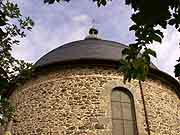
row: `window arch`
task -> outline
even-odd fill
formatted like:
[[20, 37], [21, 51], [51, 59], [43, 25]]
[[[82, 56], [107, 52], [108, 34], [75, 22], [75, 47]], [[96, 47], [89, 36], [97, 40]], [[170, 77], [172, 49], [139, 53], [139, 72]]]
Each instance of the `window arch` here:
[[135, 114], [135, 110], [134, 106], [133, 97], [131, 93], [126, 89], [121, 87], [118, 87], [113, 89], [111, 98], [112, 114], [112, 135], [137, 135], [136, 120]]

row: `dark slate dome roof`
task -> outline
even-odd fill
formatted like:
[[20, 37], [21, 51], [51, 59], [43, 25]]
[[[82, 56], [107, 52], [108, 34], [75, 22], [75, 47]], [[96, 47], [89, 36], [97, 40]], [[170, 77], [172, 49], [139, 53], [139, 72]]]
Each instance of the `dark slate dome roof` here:
[[[122, 56], [122, 50], [128, 46], [112, 41], [97, 39], [93, 39], [89, 38], [89, 39], [82, 40], [69, 43], [68, 43], [57, 48], [48, 53], [38, 60], [35, 65], [39, 67], [57, 63], [65, 62], [69, 61], [84, 60], [100, 60], [115, 61], [119, 61]], [[152, 63], [151, 66], [151, 67], [156, 68]]]
[[[46, 69], [46, 66], [50, 66], [50, 64], [52, 68], [55, 64], [72, 64], [77, 62], [79, 64], [83, 64], [84, 62], [89, 64], [115, 64], [115, 65], [119, 64], [120, 57], [121, 59], [122, 57], [122, 50], [128, 46], [112, 41], [98, 39], [96, 36], [89, 36], [84, 40], [77, 41], [69, 43], [68, 43], [57, 48], [51, 51], [42, 57], [35, 63], [36, 69], [34, 72], [38, 73], [42, 71], [42, 69]], [[155, 78], [165, 83], [169, 86], [171, 86], [173, 91], [174, 90], [177, 94], [180, 99], [180, 92], [179, 87], [180, 89], [180, 83], [175, 79], [171, 76], [157, 69], [158, 68], [151, 63], [151, 69], [150, 67], [149, 77]], [[10, 90], [6, 92], [9, 97], [12, 93], [14, 89], [10, 89]]]

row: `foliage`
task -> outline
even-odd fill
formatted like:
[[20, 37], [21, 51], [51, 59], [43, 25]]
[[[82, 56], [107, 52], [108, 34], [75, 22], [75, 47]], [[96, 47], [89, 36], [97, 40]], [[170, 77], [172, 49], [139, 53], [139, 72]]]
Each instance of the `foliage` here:
[[[125, 0], [125, 4], [131, 6], [131, 7], [134, 11], [134, 12], [131, 17], [131, 18], [134, 23], [130, 28], [129, 30], [135, 32], [136, 40], [134, 44], [130, 44], [128, 48], [123, 50], [124, 59], [120, 59], [120, 68], [119, 68], [124, 74], [124, 79], [129, 81], [132, 79], [145, 80], [146, 77], [149, 70], [150, 64], [150, 60], [151, 56], [156, 57], [156, 52], [147, 47], [149, 46], [148, 45], [153, 43], [154, 41], [159, 42], [161, 43], [162, 39], [164, 36], [162, 32], [158, 29], [160, 27], [166, 29], [168, 24], [174, 27], [180, 32], [180, 1], [178, 0], [147, 0], [149, 1], [141, 0]], [[98, 7], [106, 5], [108, 1], [112, 1], [110, 0], [92, 0], [92, 1], [97, 3]], [[180, 76], [180, 64], [180, 60], [178, 60], [179, 64], [178, 63], [175, 67], [175, 76]], [[53, 4], [55, 2], [60, 2], [64, 1], [68, 2], [71, 0], [44, 0], [45, 3]], [[156, 27], [159, 26], [158, 28]]]
[[[106, 5], [108, 1], [113, 1], [111, 0], [93, 0], [91, 1], [96, 2], [98, 7], [102, 6], [101, 5], [105, 6]], [[44, 0], [44, 3], [53, 4], [55, 2], [68, 2], [72, 0]]]
[[11, 2], [7, 0], [3, 0], [0, 4], [0, 124], [3, 124], [11, 118], [12, 118], [14, 109], [13, 108], [8, 101], [7, 92], [12, 86], [16, 86], [22, 83], [27, 78], [31, 75], [32, 68], [32, 65], [24, 62], [24, 61], [17, 60], [11, 55], [12, 47], [15, 45], [19, 45], [19, 40], [17, 40], [17, 39], [25, 37], [25, 33], [27, 30], [31, 30], [34, 24], [30, 17], [26, 17], [24, 18], [21, 14], [17, 4]]
[[0, 107], [0, 113], [2, 117], [0, 120], [0, 122], [2, 125], [6, 123], [8, 120], [9, 118], [10, 120], [13, 116], [14, 111], [15, 113], [15, 109], [14, 108], [8, 100], [7, 98], [1, 96], [0, 99], [1, 106]]
[[175, 77], [179, 77], [180, 76], [180, 57], [179, 60], [176, 60], [179, 62], [176, 66], [175, 64], [175, 72], [174, 70], [175, 74]]
[[[136, 78], [140, 80], [144, 80], [146, 76], [149, 69], [150, 61], [150, 56], [152, 56], [156, 57], [156, 55], [154, 51], [150, 49], [148, 49], [148, 45], [154, 42], [154, 41], [162, 43], [161, 42], [163, 37], [164, 37], [162, 32], [158, 29], [157, 30], [157, 26], [161, 26], [159, 27], [166, 29], [168, 24], [169, 25], [174, 26], [179, 32], [180, 30], [180, 1], [178, 0], [165, 0], [167, 1], [159, 0], [144, 1], [142, 0], [126, 0], [126, 4], [131, 6], [134, 11], [134, 12], [131, 17], [131, 18], [134, 23], [135, 24], [130, 27], [130, 31], [134, 31], [135, 32], [136, 40], [135, 46], [137, 46], [135, 50], [133, 52], [139, 51], [136, 53], [130, 54], [126, 51], [124, 54], [126, 58], [122, 61], [126, 64], [122, 64], [122, 66], [126, 66], [129, 60], [130, 61], [131, 61], [130, 69], [123, 71], [126, 76], [126, 72], [130, 72], [132, 73], [127, 75], [127, 79], [130, 80], [132, 78]], [[179, 66], [177, 64], [175, 67], [175, 74], [176, 76], [180, 76], [180, 71], [177, 67]], [[130, 45], [127, 50], [131, 50], [135, 47]], [[140, 72], [134, 77], [134, 72], [138, 70]], [[141, 61], [140, 63], [136, 63], [136, 61]], [[141, 57], [140, 53], [142, 53]]]

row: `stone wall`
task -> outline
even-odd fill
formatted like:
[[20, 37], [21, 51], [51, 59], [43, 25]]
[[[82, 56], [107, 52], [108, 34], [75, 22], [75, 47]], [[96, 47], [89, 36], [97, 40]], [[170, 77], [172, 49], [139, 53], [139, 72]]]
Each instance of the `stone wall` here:
[[[96, 66], [89, 66], [73, 67], [70, 66], [66, 67], [56, 67], [56, 69], [50, 69], [42, 71], [37, 76], [13, 93], [11, 97], [16, 107], [17, 112], [16, 115], [16, 122], [13, 126], [13, 131], [15, 135], [112, 135], [111, 106], [111, 92], [114, 87], [124, 87], [130, 90], [134, 97], [136, 112], [137, 126], [139, 135], [146, 135], [146, 127], [142, 102], [138, 82], [133, 80], [131, 83], [124, 84], [121, 74], [114, 69], [109, 67]], [[152, 134], [161, 135], [180, 135], [180, 101], [175, 93], [167, 86], [159, 81], [150, 79], [142, 84], [144, 90], [147, 107], [150, 126]]]

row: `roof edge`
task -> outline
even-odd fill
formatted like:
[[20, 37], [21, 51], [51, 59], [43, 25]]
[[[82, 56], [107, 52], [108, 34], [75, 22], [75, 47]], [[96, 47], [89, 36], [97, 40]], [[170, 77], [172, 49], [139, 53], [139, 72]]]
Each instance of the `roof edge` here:
[[[47, 65], [40, 66], [36, 67], [36, 71], [42, 71], [40, 70], [51, 66], [53, 67], [53, 66], [58, 64], [59, 65], [68, 65], [70, 62], [72, 66], [73, 65], [87, 64], [97, 66], [97, 65], [101, 65], [111, 67], [118, 69], [120, 63], [119, 62], [119, 61], [110, 60], [104, 59], [106, 60], [94, 59], [81, 59], [77, 60], [73, 60], [60, 62], [58, 63], [54, 63]], [[173, 88], [176, 94], [177, 94], [180, 100], [180, 84], [175, 78], [168, 74], [160, 70], [155, 67], [150, 67], [149, 74], [148, 73], [148, 78], [153, 78], [157, 79], [166, 84], [172, 88]]]
[[[41, 71], [43, 70], [41, 69], [46, 69], [48, 67], [54, 67], [54, 65], [58, 65], [62, 66], [63, 65], [67, 65], [71, 63], [71, 65], [83, 65], [87, 64], [88, 65], [92, 65], [96, 66], [99, 65], [103, 66], [112, 67], [116, 69], [118, 69], [119, 65], [119, 61], [106, 60], [102, 60], [96, 59], [98, 60], [92, 59], [83, 59], [85, 60], [79, 59], [81, 60], [70, 61], [66, 61], [58, 63], [56, 63], [40, 66], [35, 66], [35, 70], [34, 72], [35, 74]], [[148, 78], [154, 78], [159, 80], [172, 88], [172, 89], [177, 95], [180, 100], [180, 83], [174, 78], [168, 74], [155, 68], [150, 67], [150, 72], [149, 70]], [[12, 87], [7, 93], [6, 95], [9, 97], [13, 92], [16, 88], [17, 87]]]
[[119, 46], [123, 46], [125, 48], [129, 47], [127, 46], [126, 45], [115, 41], [107, 40], [100, 39], [96, 39], [88, 38], [90, 39], [79, 40], [66, 43], [60, 46], [55, 48], [44, 55], [39, 58], [35, 63], [34, 65], [40, 66], [39, 65], [41, 66], [42, 65], [38, 63], [42, 60], [40, 59], [42, 59], [48, 55], [54, 52], [55, 50], [64, 48], [71, 47], [75, 45], [75, 43], [82, 42], [86, 42], [87, 40], [90, 41], [88, 40], [96, 41], [100, 41], [110, 43], [114, 43], [113, 47], [114, 46], [117, 47]]

